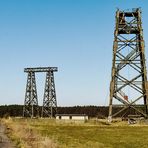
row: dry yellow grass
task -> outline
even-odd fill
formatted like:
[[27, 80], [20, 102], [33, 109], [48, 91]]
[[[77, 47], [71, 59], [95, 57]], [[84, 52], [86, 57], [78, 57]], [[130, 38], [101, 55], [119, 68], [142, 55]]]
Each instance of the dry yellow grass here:
[[50, 137], [44, 137], [42, 136], [30, 126], [28, 122], [24, 120], [19, 120], [19, 122], [15, 122], [10, 118], [8, 119], [2, 119], [3, 123], [8, 127], [7, 132], [7, 133], [13, 141], [14, 141], [18, 148], [56, 148], [58, 147], [56, 143], [54, 142], [52, 142], [54, 141], [48, 138]]

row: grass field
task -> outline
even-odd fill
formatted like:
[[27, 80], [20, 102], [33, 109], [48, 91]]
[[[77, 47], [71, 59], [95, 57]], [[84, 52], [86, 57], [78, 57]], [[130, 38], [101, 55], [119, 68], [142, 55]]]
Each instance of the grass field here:
[[[118, 122], [114, 123], [111, 125], [106, 124], [106, 122], [97, 122], [93, 121], [86, 123], [70, 123], [56, 122], [55, 120], [43, 119], [13, 119], [4, 121], [10, 129], [11, 129], [9, 133], [12, 139], [16, 141], [18, 141], [18, 140], [17, 133], [19, 136], [19, 132], [23, 131], [24, 129], [24, 133], [20, 133], [20, 135], [25, 135], [26, 133], [29, 134], [25, 131], [31, 131], [32, 137], [36, 136], [40, 137], [41, 140], [38, 139], [38, 143], [42, 143], [41, 147], [40, 145], [35, 145], [35, 140], [34, 143], [33, 148], [39, 147], [56, 148], [54, 147], [65, 148], [119, 148], [147, 148], [148, 146], [148, 137], [147, 139], [148, 131], [148, 126], [146, 125], [129, 125], [125, 122]], [[20, 141], [18, 142], [19, 147], [26, 147], [25, 146], [25, 142], [22, 141], [26, 138], [22, 137]], [[18, 134], [15, 128], [21, 127], [18, 130]], [[19, 143], [24, 143], [24, 146], [23, 146]], [[26, 143], [30, 140], [28, 139], [27, 139]], [[14, 135], [15, 132], [15, 137]]]

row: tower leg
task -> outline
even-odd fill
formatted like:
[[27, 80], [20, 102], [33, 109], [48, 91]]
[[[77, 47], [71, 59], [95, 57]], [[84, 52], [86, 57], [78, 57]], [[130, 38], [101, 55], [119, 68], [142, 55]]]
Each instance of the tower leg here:
[[56, 95], [55, 86], [54, 79], [54, 75], [53, 71], [50, 71], [46, 73], [46, 79], [45, 86], [44, 97], [43, 102], [42, 113], [42, 117], [50, 117], [50, 118], [54, 117], [57, 112], [57, 106]]
[[38, 102], [37, 95], [36, 84], [35, 77], [35, 73], [33, 72], [28, 72], [28, 76], [27, 80], [26, 91], [24, 105], [23, 112], [23, 116], [25, 117], [29, 117], [33, 118], [34, 117], [38, 117], [39, 115]]

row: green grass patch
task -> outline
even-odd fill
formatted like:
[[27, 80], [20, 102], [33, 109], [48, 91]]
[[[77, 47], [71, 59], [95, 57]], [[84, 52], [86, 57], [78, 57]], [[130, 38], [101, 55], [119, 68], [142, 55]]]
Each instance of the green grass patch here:
[[107, 125], [103, 123], [100, 122], [96, 123], [92, 122], [88, 123], [64, 123], [56, 122], [55, 120], [43, 119], [33, 119], [23, 120], [16, 119], [12, 121], [17, 123], [15, 124], [19, 124], [22, 122], [26, 122], [35, 130], [41, 135], [44, 137], [48, 137], [50, 139], [54, 140], [58, 145], [58, 147], [63, 148], [72, 148], [77, 147], [82, 148], [86, 148], [90, 147], [95, 148], [125, 148], [129, 147], [134, 148], [147, 148], [148, 138], [147, 139], [148, 131], [148, 126], [140, 125], [135, 126], [127, 125], [127, 123], [121, 124], [120, 122], [119, 124], [115, 123], [112, 125]]

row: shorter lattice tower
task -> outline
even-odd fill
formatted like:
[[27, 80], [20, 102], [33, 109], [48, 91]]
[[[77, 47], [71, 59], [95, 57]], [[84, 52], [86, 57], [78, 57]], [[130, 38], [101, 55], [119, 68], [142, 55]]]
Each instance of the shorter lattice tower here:
[[54, 79], [54, 72], [58, 71], [57, 67], [38, 67], [36, 68], [25, 68], [24, 72], [28, 73], [27, 83], [26, 88], [25, 100], [23, 110], [23, 116], [25, 117], [29, 117], [33, 118], [34, 117], [38, 117], [39, 115], [39, 110], [37, 94], [36, 84], [35, 77], [35, 73], [42, 72], [46, 72], [46, 78], [45, 89], [43, 101], [42, 112], [42, 117], [54, 117], [57, 112], [57, 104], [56, 95]]

